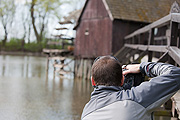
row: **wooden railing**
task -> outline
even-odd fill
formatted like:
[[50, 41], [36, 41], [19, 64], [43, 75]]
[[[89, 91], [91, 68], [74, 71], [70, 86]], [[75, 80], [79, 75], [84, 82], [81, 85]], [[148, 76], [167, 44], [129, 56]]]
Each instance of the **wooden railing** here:
[[[124, 39], [124, 46], [113, 56], [116, 56], [122, 64], [127, 64], [133, 62], [140, 62], [140, 61], [144, 56], [147, 60], [147, 61], [151, 62], [153, 58], [159, 59], [155, 62], [166, 62], [173, 65], [180, 66], [180, 48], [179, 50], [180, 44], [180, 13], [170, 13], [170, 14], [146, 26], [142, 28], [135, 31], [129, 35], [127, 35]], [[180, 119], [180, 102], [179, 95], [180, 97], [180, 92], [177, 92], [171, 99], [173, 103], [169, 102], [170, 104], [164, 105], [166, 109], [166, 107], [171, 108], [171, 104], [172, 105], [172, 109], [171, 113], [172, 113], [173, 117], [175, 117], [177, 113]], [[179, 10], [176, 10], [180, 12], [180, 7], [175, 3], [174, 6]]]
[[[180, 66], [180, 48], [179, 50], [180, 44], [179, 36], [180, 30], [179, 26], [180, 20], [180, 13], [170, 13], [170, 14], [140, 29], [125, 37], [124, 40], [125, 43], [123, 48], [118, 51], [115, 55], [122, 63], [122, 64], [126, 64], [130, 62], [136, 62], [146, 55], [148, 56], [148, 61], [152, 61], [153, 56], [154, 57], [158, 58], [158, 62], [168, 62], [168, 63]], [[131, 58], [134, 60], [130, 61], [130, 59]], [[136, 55], [137, 58], [133, 57]]]

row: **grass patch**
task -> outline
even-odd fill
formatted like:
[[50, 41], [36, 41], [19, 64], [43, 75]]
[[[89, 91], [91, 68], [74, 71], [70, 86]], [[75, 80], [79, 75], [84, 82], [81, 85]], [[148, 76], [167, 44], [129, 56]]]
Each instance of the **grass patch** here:
[[9, 41], [5, 43], [7, 44], [4, 46], [2, 46], [2, 41], [0, 41], [0, 50], [3, 51], [10, 51], [17, 52], [15, 51], [19, 52], [17, 51], [30, 52], [43, 52], [41, 51], [45, 48], [52, 49], [62, 49], [62, 46], [58, 45], [47, 45], [46, 42], [36, 43], [38, 42], [25, 43], [24, 40], [20, 39], [13, 38]]

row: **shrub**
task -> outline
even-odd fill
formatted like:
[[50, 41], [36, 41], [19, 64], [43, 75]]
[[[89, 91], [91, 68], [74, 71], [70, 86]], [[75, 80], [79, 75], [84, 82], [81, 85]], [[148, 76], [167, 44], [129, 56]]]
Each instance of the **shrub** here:
[[2, 41], [0, 41], [0, 50], [9, 51], [19, 51], [34, 52], [42, 52], [43, 47], [44, 48], [53, 49], [62, 49], [62, 46], [58, 45], [47, 45], [47, 42], [45, 41], [40, 42], [42, 43], [33, 42], [29, 43], [25, 43], [24, 40], [15, 38], [13, 38], [8, 42], [7, 41], [6, 46], [2, 46]]
[[26, 43], [24, 46], [24, 50], [30, 52], [41, 52], [43, 48], [41, 43], [37, 44], [39, 43], [33, 42], [31, 43]]
[[12, 38], [8, 43], [7, 41], [5, 48], [3, 48], [7, 51], [18, 51], [22, 50], [22, 46], [23, 40], [19, 39], [16, 39]]

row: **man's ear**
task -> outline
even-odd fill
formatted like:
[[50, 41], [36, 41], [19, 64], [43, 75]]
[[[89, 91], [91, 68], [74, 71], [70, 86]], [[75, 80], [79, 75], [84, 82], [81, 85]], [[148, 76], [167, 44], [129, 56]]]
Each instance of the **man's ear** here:
[[92, 86], [96, 86], [95, 82], [92, 76], [91, 75], [91, 80]]
[[124, 82], [124, 75], [122, 75], [121, 83], [120, 86], [123, 86]]

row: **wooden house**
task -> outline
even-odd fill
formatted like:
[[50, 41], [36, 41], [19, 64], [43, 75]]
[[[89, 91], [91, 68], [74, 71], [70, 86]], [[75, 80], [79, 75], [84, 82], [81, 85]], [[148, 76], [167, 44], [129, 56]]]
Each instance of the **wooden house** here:
[[74, 55], [79, 58], [94, 58], [98, 56], [114, 54], [123, 46], [124, 42], [123, 40], [125, 36], [142, 27], [158, 19], [163, 17], [169, 13], [172, 3], [176, 0], [86, 0], [85, 4], [75, 27], [76, 32], [76, 36], [75, 45]]

